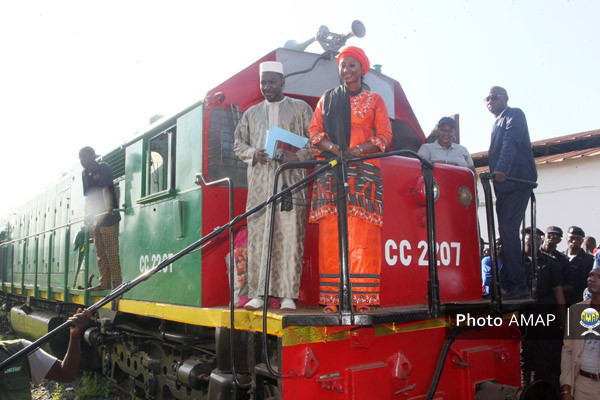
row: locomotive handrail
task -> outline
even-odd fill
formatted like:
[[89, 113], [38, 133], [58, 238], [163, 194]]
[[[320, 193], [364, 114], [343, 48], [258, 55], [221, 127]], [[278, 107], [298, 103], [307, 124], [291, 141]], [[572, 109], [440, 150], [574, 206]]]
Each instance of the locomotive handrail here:
[[[337, 160], [332, 160], [303, 179], [297, 182], [248, 211], [239, 215], [224, 225], [216, 228], [212, 232], [186, 247], [175, 254], [171, 257], [163, 261], [153, 268], [148, 270], [132, 280], [124, 282], [113, 290], [106, 296], [86, 309], [89, 311], [94, 312], [101, 308], [139, 284], [147, 280], [153, 275], [160, 271], [172, 263], [218, 236], [232, 226], [276, 200], [291, 191], [312, 179], [317, 175], [327, 169], [331, 168], [337, 164]], [[20, 359], [30, 354], [38, 348], [44, 345], [61, 332], [69, 327], [69, 323], [65, 322], [53, 330], [0, 363], [0, 372]]]
[[[502, 308], [501, 280], [498, 267], [498, 256], [495, 241], [496, 243], [495, 225], [493, 211], [493, 201], [490, 182], [493, 178], [493, 174], [489, 173], [481, 173], [480, 176], [483, 189], [486, 209], [486, 217], [490, 250], [490, 254], [492, 278], [490, 285], [490, 290], [491, 308], [492, 312], [500, 312]], [[531, 294], [533, 299], [537, 299], [537, 251], [532, 250], [531, 283]], [[532, 240], [532, 249], [536, 249], [533, 245], [536, 227], [536, 201], [535, 196], [532, 191], [531, 198]], [[510, 177], [506, 177], [506, 181], [509, 181], [529, 186], [535, 189], [538, 185], [537, 182], [529, 181]]]
[[[43, 231], [38, 232], [25, 236], [18, 238], [5, 242], [1, 242], [0, 245], [6, 245], [11, 244], [34, 237], [41, 235], [46, 233], [53, 232], [59, 229], [71, 227], [73, 225], [77, 223], [84, 222], [86, 219], [86, 217], [82, 218], [76, 219], [62, 225], [50, 228]], [[92, 217], [98, 217], [109, 213], [107, 212], [96, 214]], [[114, 208], [112, 212], [119, 211], [125, 211], [125, 209]]]
[[19, 242], [20, 241], [24, 240], [41, 235], [46, 233], [53, 232], [60, 229], [65, 228], [67, 228], [74, 224], [85, 221], [85, 218], [81, 218], [76, 220], [75, 220], [62, 225], [47, 229], [43, 231], [38, 232], [22, 237], [5, 242], [0, 243], [2, 246]]
[[[353, 158], [346, 158], [344, 151], [341, 157], [336, 158], [337, 162], [333, 165], [338, 187], [338, 193], [345, 193], [336, 198], [338, 210], [338, 233], [340, 260], [340, 304], [338, 316], [338, 324], [353, 325], [358, 322], [352, 307], [352, 290], [349, 279], [349, 270], [347, 238], [347, 220], [346, 197], [344, 188], [347, 184], [341, 176], [346, 176], [342, 168], [350, 162], [381, 158], [397, 155], [408, 155], [417, 158], [421, 163], [425, 185], [427, 224], [429, 267], [428, 293], [429, 305], [428, 315], [436, 319], [440, 314], [440, 290], [437, 272], [437, 261], [435, 231], [435, 202], [433, 192], [433, 173], [434, 163], [409, 150], [398, 150], [396, 151]], [[274, 370], [270, 363], [267, 347], [267, 322], [268, 298], [270, 278], [271, 256], [275, 211], [275, 207], [271, 203], [270, 226], [267, 251], [263, 311], [263, 328], [262, 332], [263, 352], [263, 358], [268, 371], [276, 378], [282, 378], [282, 374]], [[323, 163], [327, 161], [314, 160], [310, 161], [289, 162], [279, 166], [276, 171], [273, 186], [273, 196], [277, 194], [278, 179], [281, 172], [287, 169], [313, 166], [316, 163]]]
[[[230, 246], [229, 263], [230, 308], [230, 358], [233, 381], [236, 386], [242, 389], [246, 389], [250, 387], [252, 383], [243, 384], [239, 381], [235, 365], [234, 337], [235, 329], [235, 317], [234, 313], [235, 309], [234, 298], [234, 273], [235, 269], [234, 248], [234, 227], [232, 224], [229, 228], [229, 242]], [[203, 173], [201, 172], [196, 174], [197, 182], [199, 177], [205, 187], [209, 187], [219, 185], [225, 182], [227, 183], [229, 195], [229, 219], [233, 221], [234, 215], [234, 190], [232, 178], [227, 177], [211, 182], [206, 180]]]

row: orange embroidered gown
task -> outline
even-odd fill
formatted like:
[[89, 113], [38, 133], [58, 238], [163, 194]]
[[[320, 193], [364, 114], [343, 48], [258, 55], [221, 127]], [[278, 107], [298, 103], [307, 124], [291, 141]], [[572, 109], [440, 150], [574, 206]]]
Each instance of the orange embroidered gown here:
[[[383, 187], [379, 165], [379, 159], [350, 163], [348, 177], [350, 189], [348, 196], [348, 234], [350, 270], [350, 279], [354, 305], [380, 305], [381, 238], [381, 229], [383, 222]], [[320, 303], [326, 305], [339, 304], [340, 266], [338, 248], [337, 209], [335, 202], [335, 180], [331, 172], [319, 177], [314, 186], [309, 222], [319, 223], [319, 251]], [[364, 91], [350, 97], [350, 149], [368, 141], [375, 145], [383, 152], [392, 142], [391, 125], [386, 106], [381, 96], [372, 92]], [[314, 113], [309, 129], [310, 138], [315, 156], [320, 156], [323, 152], [315, 146], [325, 138], [331, 139], [328, 133], [324, 131], [323, 111], [324, 95], [320, 100]]]

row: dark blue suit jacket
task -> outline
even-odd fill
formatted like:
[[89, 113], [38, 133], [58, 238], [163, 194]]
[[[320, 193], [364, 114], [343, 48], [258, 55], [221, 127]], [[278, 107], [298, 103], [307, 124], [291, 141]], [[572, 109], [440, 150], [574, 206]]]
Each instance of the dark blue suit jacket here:
[[[537, 173], [526, 120], [524, 113], [520, 109], [507, 107], [501, 116], [496, 120], [491, 138], [491, 142], [489, 150], [489, 158], [490, 172], [500, 171], [510, 177], [531, 181], [537, 181]], [[508, 192], [527, 187], [521, 184], [507, 181], [500, 183], [494, 183], [495, 190], [498, 192]]]

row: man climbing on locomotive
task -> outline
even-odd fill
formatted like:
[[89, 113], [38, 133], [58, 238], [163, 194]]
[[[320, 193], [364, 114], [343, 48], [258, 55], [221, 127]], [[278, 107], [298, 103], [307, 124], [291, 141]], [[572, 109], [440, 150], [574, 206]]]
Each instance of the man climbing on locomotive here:
[[83, 190], [86, 201], [86, 222], [90, 227], [96, 249], [100, 284], [89, 290], [107, 290], [119, 286], [122, 282], [119, 254], [119, 222], [121, 218], [119, 212], [115, 210], [118, 206], [111, 168], [106, 162], [96, 162], [96, 155], [93, 148], [86, 146], [81, 149], [79, 153], [80, 162], [83, 168], [82, 174]]

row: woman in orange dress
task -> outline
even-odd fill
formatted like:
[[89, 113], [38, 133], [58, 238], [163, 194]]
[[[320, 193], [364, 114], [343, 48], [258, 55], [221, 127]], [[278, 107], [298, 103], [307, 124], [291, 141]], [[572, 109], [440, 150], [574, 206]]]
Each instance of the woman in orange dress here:
[[[343, 48], [338, 57], [339, 74], [343, 84], [325, 93], [317, 105], [309, 129], [314, 154], [321, 158], [340, 157], [342, 150], [351, 158], [385, 151], [392, 141], [391, 124], [384, 101], [378, 94], [363, 89], [362, 80], [370, 67], [369, 61], [363, 50], [353, 46]], [[380, 304], [381, 232], [383, 221], [383, 188], [379, 160], [372, 160], [349, 163], [348, 178], [349, 189], [348, 200], [348, 235], [350, 278], [353, 302], [357, 312], [363, 313]], [[325, 313], [337, 312], [339, 301], [340, 268], [338, 248], [337, 207], [335, 201], [337, 195], [334, 175], [331, 171], [320, 176], [315, 183], [309, 220], [319, 224], [319, 249], [320, 303], [325, 305]]]

